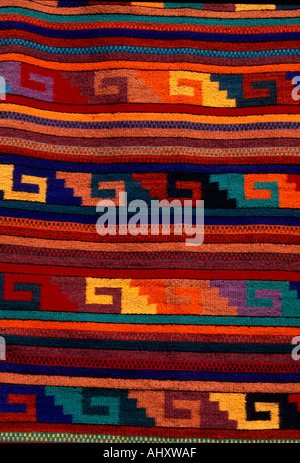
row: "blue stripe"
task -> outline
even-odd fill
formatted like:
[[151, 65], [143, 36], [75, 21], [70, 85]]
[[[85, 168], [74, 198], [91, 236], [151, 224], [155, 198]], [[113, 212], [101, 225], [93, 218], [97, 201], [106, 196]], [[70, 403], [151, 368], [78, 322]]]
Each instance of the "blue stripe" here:
[[161, 31], [126, 29], [119, 28], [115, 29], [62, 30], [45, 28], [20, 21], [2, 21], [0, 24], [0, 30], [13, 29], [19, 29], [32, 32], [47, 37], [70, 38], [82, 38], [105, 37], [136, 37], [153, 39], [153, 35], [155, 32], [155, 38], [172, 40], [179, 39], [186, 39], [204, 41], [237, 42], [244, 43], [278, 41], [300, 40], [300, 32], [295, 32], [267, 34], [233, 34], [211, 33], [206, 33], [186, 31]]
[[39, 365], [16, 364], [6, 361], [1, 363], [1, 372], [14, 372], [22, 374], [35, 374], [48, 375], [92, 377], [97, 378], [119, 378], [173, 380], [185, 381], [186, 380], [211, 381], [232, 382], [266, 382], [287, 383], [291, 382], [295, 383], [300, 382], [300, 373], [259, 373], [237, 372], [217, 372], [195, 371], [184, 371], [174, 370], [170, 371], [164, 370], [146, 370], [124, 369], [106, 369], [74, 367], [66, 367]]
[[130, 173], [145, 172], [168, 172], [215, 173], [270, 173], [293, 174], [300, 174], [300, 164], [252, 164], [247, 164], [239, 165], [235, 164], [225, 165], [210, 165], [186, 163], [121, 163], [107, 163], [98, 162], [102, 160], [102, 155], [95, 155], [95, 159], [97, 159], [98, 163], [84, 163], [48, 160], [32, 158], [25, 156], [9, 154], [0, 154], [0, 164], [8, 164], [20, 165], [45, 169], [73, 172], [103, 173], [116, 172], [122, 173], [126, 172]]
[[[96, 207], [94, 216], [84, 215], [77, 215], [69, 214], [65, 212], [68, 209], [61, 209], [61, 213], [40, 212], [36, 210], [39, 206], [39, 203], [33, 203], [32, 211], [23, 209], [25, 208], [21, 201], [16, 202], [16, 204], [20, 209], [14, 208], [16, 209], [1, 207], [0, 211], [1, 216], [6, 217], [26, 218], [31, 219], [65, 222], [76, 222], [84, 224], [96, 224], [96, 219], [101, 216], [96, 213]], [[205, 210], [204, 213], [204, 219], [205, 225], [253, 225], [257, 224], [270, 225], [279, 225], [300, 226], [300, 217], [263, 217], [259, 216], [247, 217], [241, 216], [233, 217], [205, 216]], [[240, 214], [243, 214], [243, 208], [239, 209]], [[5, 201], [1, 201], [0, 204], [4, 205]], [[257, 210], [257, 214], [259, 214], [259, 207]], [[30, 204], [25, 206], [29, 208]], [[127, 217], [131, 217], [129, 213]], [[49, 204], [49, 209], [52, 207]]]

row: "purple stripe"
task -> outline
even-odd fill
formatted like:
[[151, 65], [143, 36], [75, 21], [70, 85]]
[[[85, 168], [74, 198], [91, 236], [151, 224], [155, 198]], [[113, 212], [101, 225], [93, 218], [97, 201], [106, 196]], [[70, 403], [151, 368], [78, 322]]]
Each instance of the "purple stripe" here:
[[236, 11], [236, 7], [235, 4], [226, 4], [203, 3], [203, 10], [218, 11], [223, 11], [234, 12]]

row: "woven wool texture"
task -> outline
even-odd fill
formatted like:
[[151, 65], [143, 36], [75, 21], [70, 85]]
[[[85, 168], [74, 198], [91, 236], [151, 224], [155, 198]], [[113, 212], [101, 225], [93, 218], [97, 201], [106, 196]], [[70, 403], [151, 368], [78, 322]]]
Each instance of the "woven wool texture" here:
[[[246, 442], [251, 441], [300, 442], [300, 361], [292, 357], [293, 338], [300, 336], [299, 219], [300, 197], [299, 154], [300, 100], [293, 79], [300, 74], [300, 6], [281, 5], [120, 2], [2, 0], [0, 11], [0, 158], [0, 334], [7, 350], [5, 360], [0, 360], [0, 440], [15, 442]], [[117, 201], [120, 192], [127, 193], [128, 201], [139, 199], [150, 205], [151, 200], [204, 200], [205, 241], [199, 246], [186, 246], [184, 235], [149, 235], [98, 235], [96, 204], [105, 198]]]

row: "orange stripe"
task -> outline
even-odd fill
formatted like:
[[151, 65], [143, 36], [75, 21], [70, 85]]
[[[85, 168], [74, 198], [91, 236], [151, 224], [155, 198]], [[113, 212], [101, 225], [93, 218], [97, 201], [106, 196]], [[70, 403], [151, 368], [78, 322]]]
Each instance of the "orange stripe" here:
[[[298, 227], [275, 225], [231, 225], [205, 225], [205, 233], [211, 235], [223, 235], [250, 234], [278, 234], [298, 236], [300, 233], [300, 228]], [[30, 228], [43, 230], [56, 231], [63, 231], [77, 233], [88, 233], [93, 234], [97, 238], [95, 226], [91, 226], [86, 228], [81, 224], [71, 223], [69, 224], [50, 222], [49, 225], [45, 222], [41, 224], [32, 224], [33, 226], [23, 220], [18, 224], [12, 225], [17, 228], [23, 228], [30, 229]], [[2, 227], [3, 235], [5, 235], [5, 225]], [[170, 226], [170, 233], [174, 232], [172, 226]], [[99, 236], [99, 237], [99, 243], [104, 238]], [[116, 228], [118, 236], [118, 225]], [[1, 225], [0, 227], [0, 234], [1, 232]], [[149, 236], [150, 234], [150, 228], [149, 230]]]
[[[147, 251], [187, 251], [186, 244], [181, 242], [172, 242], [166, 243], [162, 242], [152, 243], [109, 243], [60, 240], [56, 240], [2, 235], [0, 238], [0, 243], [5, 244], [52, 248], [57, 249], [73, 249], [101, 251], [126, 251], [130, 252]], [[262, 245], [261, 243], [239, 243], [235, 244], [221, 243], [203, 243], [201, 246], [201, 252], [261, 252], [284, 253], [299, 253], [300, 250], [299, 245], [279, 244], [272, 244], [266, 243]]]
[[101, 378], [57, 376], [33, 375], [24, 375], [16, 373], [0, 373], [0, 383], [56, 386], [71, 387], [89, 387], [123, 389], [135, 390], [137, 389], [150, 391], [151, 390], [183, 390], [196, 391], [250, 393], [248, 392], [300, 393], [300, 383], [277, 384], [275, 383], [242, 383], [220, 382], [182, 381], [172, 381], [168, 380], [164, 381], [154, 380]]
[[[123, 5], [90, 5], [82, 7], [71, 7], [73, 8], [64, 7], [63, 15], [85, 14], [136, 14], [145, 15], [149, 14], [157, 16], [185, 16], [209, 18], [226, 18], [230, 19], [245, 18], [271, 18], [300, 17], [299, 10], [279, 10], [265, 11], [261, 10], [257, 11], [240, 11], [230, 12], [203, 10], [199, 10], [188, 8], [175, 9], [173, 8], [164, 8], [164, 3], [131, 2], [131, 6]], [[61, 13], [57, 7], [51, 6], [52, 1], [47, 5], [26, 0], [6, 0], [5, 6], [10, 6], [28, 8], [31, 10], [60, 15]]]
[[[105, 323], [85, 322], [68, 322], [28, 320], [7, 320], [1, 319], [1, 327], [8, 328], [47, 329], [94, 331], [100, 332], [143, 333], [169, 333], [174, 334], [178, 333], [191, 334], [219, 334], [224, 335], [224, 326], [220, 326], [208, 325], [204, 326], [192, 325], [157, 325]], [[239, 335], [243, 334], [252, 336], [257, 335], [271, 336], [286, 335], [293, 337], [299, 335], [299, 328], [289, 327], [266, 327], [226, 326], [226, 334], [231, 335], [237, 334]]]

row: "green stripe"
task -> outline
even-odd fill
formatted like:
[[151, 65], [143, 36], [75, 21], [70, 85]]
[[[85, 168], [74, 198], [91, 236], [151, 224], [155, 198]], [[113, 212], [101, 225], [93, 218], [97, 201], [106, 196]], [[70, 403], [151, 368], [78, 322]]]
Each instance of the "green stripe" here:
[[2, 310], [0, 313], [0, 318], [7, 319], [34, 320], [64, 321], [106, 323], [129, 324], [164, 325], [212, 325], [235, 326], [294, 326], [299, 327], [299, 336], [300, 334], [300, 318], [293, 317], [289, 318], [283, 317], [250, 317], [234, 316], [230, 317], [222, 316], [205, 316], [183, 315], [176, 316], [172, 315], [154, 315], [148, 314], [142, 315], [120, 314], [108, 314], [60, 312], [41, 311], [9, 310]]
[[82, 15], [55, 15], [31, 10], [24, 8], [4, 7], [0, 9], [0, 14], [17, 14], [22, 15], [25, 19], [26, 17], [44, 20], [49, 22], [68, 23], [75, 23], [110, 22], [133, 22], [156, 24], [179, 24], [229, 27], [232, 26], [243, 26], [247, 27], [252, 26], [291, 26], [300, 24], [300, 18], [240, 18], [238, 19], [206, 18], [167, 16], [152, 16], [119, 14], [117, 15], [110, 14]]

